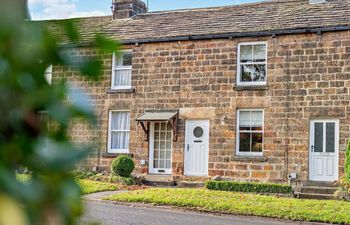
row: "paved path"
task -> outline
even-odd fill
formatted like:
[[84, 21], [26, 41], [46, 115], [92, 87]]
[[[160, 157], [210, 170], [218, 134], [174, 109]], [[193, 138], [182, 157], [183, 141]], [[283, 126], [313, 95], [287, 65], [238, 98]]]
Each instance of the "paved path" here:
[[84, 195], [83, 198], [85, 200], [104, 200], [102, 199], [111, 195], [123, 193], [127, 192], [127, 190], [120, 190], [118, 191], [110, 191], [100, 192]]
[[223, 215], [224, 216], [185, 211], [175, 209], [154, 207], [150, 208], [139, 206], [134, 206], [116, 205], [111, 203], [98, 201], [86, 201], [86, 211], [81, 224], [86, 224], [89, 222], [97, 222], [103, 225], [286, 225], [317, 224], [315, 223], [307, 223], [280, 221], [273, 219], [268, 219], [256, 217], [231, 216]]

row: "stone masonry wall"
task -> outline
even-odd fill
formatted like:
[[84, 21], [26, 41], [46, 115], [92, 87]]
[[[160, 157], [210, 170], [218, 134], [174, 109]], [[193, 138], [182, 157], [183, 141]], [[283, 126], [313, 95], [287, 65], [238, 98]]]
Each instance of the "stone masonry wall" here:
[[[140, 160], [148, 160], [148, 143], [144, 141], [144, 132], [135, 120], [147, 109], [180, 109], [179, 139], [173, 145], [173, 175], [183, 179], [185, 119], [210, 119], [209, 160], [209, 176], [221, 175], [238, 180], [250, 180], [280, 182], [286, 182], [288, 172], [297, 172], [300, 180], [308, 180], [308, 165], [309, 127], [310, 119], [323, 118], [333, 118], [340, 119], [340, 174], [343, 170], [345, 145], [349, 136], [350, 120], [349, 92], [350, 82], [350, 31], [329, 33], [290, 35], [271, 37], [262, 37], [199, 41], [188, 41], [142, 44], [124, 47], [133, 49], [133, 64], [132, 83], [135, 93], [120, 93], [108, 91], [110, 84], [112, 59], [112, 55], [99, 55], [103, 60], [105, 67], [102, 79], [98, 82], [92, 82], [76, 76], [74, 71], [54, 66], [54, 79], [65, 78], [71, 83], [87, 91], [91, 98], [101, 125], [93, 129], [78, 129], [71, 132], [74, 140], [83, 140], [91, 130], [90, 140], [96, 140], [101, 158], [97, 159], [98, 153], [91, 155], [88, 166], [99, 165], [106, 169], [115, 155], [106, 155], [108, 127], [108, 110], [125, 109], [131, 111], [130, 152], [133, 156], [137, 165], [136, 173], [147, 173], [149, 167], [140, 165]], [[266, 160], [245, 160], [235, 157], [236, 110], [246, 108], [263, 108], [265, 113], [263, 154]], [[267, 86], [259, 89], [243, 89], [236, 87], [237, 53], [238, 42], [267, 41], [268, 55]], [[75, 54], [90, 56], [98, 55], [96, 50], [89, 48], [74, 49]]]

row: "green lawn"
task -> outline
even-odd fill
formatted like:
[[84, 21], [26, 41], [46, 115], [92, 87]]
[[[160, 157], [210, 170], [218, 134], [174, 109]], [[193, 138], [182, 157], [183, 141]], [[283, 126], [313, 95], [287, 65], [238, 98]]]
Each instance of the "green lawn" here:
[[119, 189], [117, 185], [109, 183], [94, 181], [83, 179], [78, 180], [78, 182], [81, 187], [83, 194], [83, 195], [93, 193], [107, 191], [114, 191]]
[[[95, 181], [84, 179], [78, 179], [77, 181], [80, 186], [81, 186], [82, 192], [83, 195], [93, 193], [105, 191], [112, 191], [117, 190], [119, 189], [118, 185], [110, 183]], [[30, 180], [30, 175], [18, 174], [17, 173], [17, 178], [19, 181], [26, 182]]]
[[203, 189], [146, 189], [114, 195], [105, 199], [115, 201], [149, 203], [157, 205], [167, 205], [194, 209], [204, 211], [230, 213], [234, 214], [259, 216], [293, 220], [324, 222], [343, 224], [350, 224], [350, 202], [332, 201], [308, 200], [304, 200], [289, 198], [284, 198], [273, 196], [268, 196], [252, 194], [220, 191], [214, 191]]

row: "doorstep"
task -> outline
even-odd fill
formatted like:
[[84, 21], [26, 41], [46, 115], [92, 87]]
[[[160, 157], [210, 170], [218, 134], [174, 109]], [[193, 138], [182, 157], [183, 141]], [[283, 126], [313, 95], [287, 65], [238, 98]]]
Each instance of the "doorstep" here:
[[163, 175], [151, 174], [147, 174], [143, 182], [145, 185], [154, 186], [159, 186], [168, 187], [175, 186], [175, 184], [174, 177], [171, 175]]
[[335, 184], [334, 182], [324, 182], [308, 181], [303, 184], [301, 188], [301, 193], [298, 194], [297, 197], [305, 199], [322, 199], [326, 200], [335, 199], [335, 195], [334, 195], [338, 188]]

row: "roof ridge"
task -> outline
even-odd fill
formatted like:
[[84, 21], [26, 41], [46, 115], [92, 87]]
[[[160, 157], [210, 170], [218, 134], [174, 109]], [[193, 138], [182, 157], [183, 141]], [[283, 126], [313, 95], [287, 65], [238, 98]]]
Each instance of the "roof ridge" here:
[[56, 22], [62, 21], [73, 20], [90, 19], [94, 18], [95, 19], [100, 19], [110, 17], [112, 18], [112, 15], [103, 15], [99, 16], [90, 16], [80, 17], [66, 18], [56, 19], [52, 19], [36, 20], [31, 20], [31, 22], [38, 22], [36, 21], [43, 22], [53, 22], [58, 21]]

